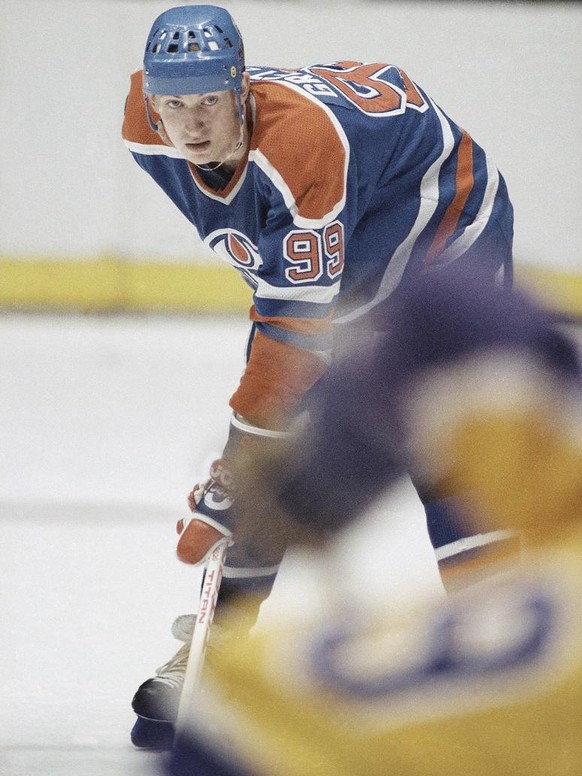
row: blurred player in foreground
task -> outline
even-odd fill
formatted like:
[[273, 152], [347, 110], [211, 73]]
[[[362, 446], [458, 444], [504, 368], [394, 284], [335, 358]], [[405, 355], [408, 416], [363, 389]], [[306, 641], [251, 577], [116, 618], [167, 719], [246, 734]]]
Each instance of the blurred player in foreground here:
[[[242, 37], [228, 12], [219, 7], [203, 5], [171, 8], [155, 20], [146, 44], [143, 69], [132, 75], [122, 135], [136, 162], [152, 177], [199, 232], [204, 243], [240, 272], [253, 290], [248, 360], [238, 388], [229, 402], [233, 412], [226, 448], [201, 486], [194, 489], [189, 502], [194, 516], [179, 523], [178, 558], [187, 563], [202, 564], [216, 541], [233, 535], [219, 605], [233, 592], [262, 590], [263, 598], [270, 592], [281, 555], [259, 556], [237, 536], [233, 515], [233, 484], [229, 469], [240, 448], [275, 447], [285, 439], [347, 337], [357, 331], [365, 342], [384, 328], [383, 306], [423, 275], [456, 263], [479, 272], [484, 284], [511, 279], [512, 209], [503, 177], [467, 131], [456, 125], [410, 77], [395, 65], [348, 61], [293, 69], [245, 66]], [[438, 499], [418, 480], [414, 481], [425, 505], [430, 538], [443, 564], [454, 565], [469, 554], [502, 544], [500, 533], [480, 539], [476, 548], [461, 523], [452, 517], [450, 499]], [[132, 705], [141, 718], [171, 723], [174, 719], [188, 647], [184, 648], [137, 692]], [[137, 725], [132, 738], [139, 747], [161, 744], [154, 726]], [[188, 640], [188, 620], [177, 621], [175, 634]]]
[[166, 769], [173, 776], [387, 776], [492, 776], [581, 776], [582, 760], [582, 382], [575, 346], [542, 313], [523, 297], [462, 279], [441, 277], [419, 284], [389, 315], [390, 336], [334, 368], [315, 421], [277, 458], [250, 475], [261, 500], [249, 505], [249, 531], [258, 519], [256, 540], [260, 543], [267, 507], [278, 526], [293, 536], [317, 539], [354, 519], [368, 502], [409, 467], [420, 470], [437, 491], [442, 487], [462, 492], [477, 530], [511, 525], [524, 536], [523, 564], [396, 621], [390, 611], [366, 617], [348, 598], [339, 604], [334, 594], [333, 557], [323, 548], [320, 561], [330, 569], [330, 586], [320, 592], [328, 610], [306, 616], [301, 628], [281, 620], [261, 628], [245, 645], [210, 655], [198, 713], [189, 730], [180, 735]]

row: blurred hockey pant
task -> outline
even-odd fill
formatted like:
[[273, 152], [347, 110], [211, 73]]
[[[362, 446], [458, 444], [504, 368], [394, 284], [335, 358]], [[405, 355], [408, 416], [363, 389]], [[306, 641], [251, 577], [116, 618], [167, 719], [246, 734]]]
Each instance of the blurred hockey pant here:
[[516, 564], [520, 551], [520, 538], [514, 531], [506, 530], [483, 531], [476, 534], [474, 523], [463, 512], [460, 500], [454, 497], [432, 499], [419, 488], [418, 490], [426, 512], [428, 534], [435, 552], [441, 579], [448, 594], [466, 587]]

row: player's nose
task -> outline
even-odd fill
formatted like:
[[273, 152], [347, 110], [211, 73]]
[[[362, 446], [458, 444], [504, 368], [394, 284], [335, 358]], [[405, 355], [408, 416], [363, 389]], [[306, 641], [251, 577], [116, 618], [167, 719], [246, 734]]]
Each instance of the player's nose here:
[[191, 109], [193, 110], [188, 111], [185, 122], [185, 127], [187, 131], [192, 132], [196, 132], [200, 130], [204, 126], [204, 122], [203, 117], [200, 112], [195, 109]]

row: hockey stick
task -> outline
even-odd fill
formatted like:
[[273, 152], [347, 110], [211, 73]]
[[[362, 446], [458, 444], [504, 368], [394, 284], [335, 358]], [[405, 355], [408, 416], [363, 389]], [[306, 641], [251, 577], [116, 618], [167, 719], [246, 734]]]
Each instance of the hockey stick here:
[[176, 725], [176, 729], [179, 733], [185, 728], [195, 712], [195, 701], [199, 687], [206, 649], [218, 597], [229, 540], [226, 539], [217, 543], [207, 562], [200, 598], [198, 613], [196, 617], [178, 710]]

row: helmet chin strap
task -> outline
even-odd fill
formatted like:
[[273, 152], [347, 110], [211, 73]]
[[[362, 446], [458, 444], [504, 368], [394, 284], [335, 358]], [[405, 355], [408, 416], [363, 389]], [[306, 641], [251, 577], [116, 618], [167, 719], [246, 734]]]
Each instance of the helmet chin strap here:
[[154, 132], [158, 132], [158, 126], [156, 122], [154, 122], [151, 112], [149, 102], [148, 95], [144, 93], [144, 98], [146, 115], [149, 126]]

